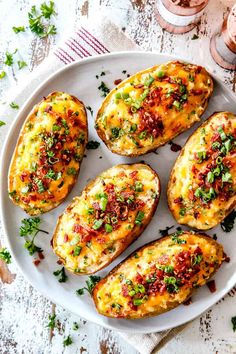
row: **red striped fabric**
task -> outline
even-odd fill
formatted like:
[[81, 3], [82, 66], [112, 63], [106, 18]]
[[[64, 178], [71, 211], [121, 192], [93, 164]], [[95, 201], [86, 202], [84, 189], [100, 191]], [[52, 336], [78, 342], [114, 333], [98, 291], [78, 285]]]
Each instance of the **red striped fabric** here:
[[68, 64], [80, 59], [99, 54], [109, 53], [109, 50], [105, 46], [105, 45], [86, 29], [82, 27], [76, 31], [73, 36], [69, 38], [60, 46], [54, 51], [54, 55], [64, 64]]

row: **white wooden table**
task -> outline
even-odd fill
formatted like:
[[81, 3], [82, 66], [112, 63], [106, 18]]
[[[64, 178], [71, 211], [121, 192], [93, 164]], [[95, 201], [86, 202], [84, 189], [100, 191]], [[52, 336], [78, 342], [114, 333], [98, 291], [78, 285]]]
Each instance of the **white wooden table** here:
[[[28, 67], [20, 71], [9, 68], [7, 72], [7, 77], [0, 81], [0, 97], [3, 104], [5, 91], [15, 86], [22, 80], [27, 80], [32, 70], [47, 56], [52, 47], [56, 45], [65, 34], [70, 32], [79, 23], [81, 16], [91, 17], [100, 13], [106, 14], [144, 49], [184, 56], [189, 59], [207, 66], [214, 72], [218, 74], [227, 85], [235, 91], [236, 87], [236, 74], [222, 69], [215, 64], [209, 53], [209, 42], [212, 32], [219, 26], [226, 11], [235, 2], [231, 0], [211, 0], [199, 26], [188, 34], [182, 35], [171, 35], [165, 32], [158, 26], [153, 11], [154, 0], [64, 0], [55, 0], [58, 14], [54, 21], [58, 30], [58, 34], [46, 40], [40, 40], [29, 32], [16, 36], [12, 30], [12, 26], [27, 25], [27, 13], [33, 4], [38, 5], [43, 1], [37, 0], [0, 0], [0, 73], [2, 69], [2, 63], [6, 49], [13, 51], [18, 48], [20, 57], [28, 63]], [[135, 350], [122, 340], [115, 332], [104, 329], [92, 323], [87, 322], [77, 317], [46, 299], [29, 285], [13, 263], [10, 267], [11, 272], [17, 274], [10, 284], [0, 284], [0, 353], [11, 354], [16, 353], [35, 354], [48, 353], [57, 354], [61, 353], [120, 354], [138, 354]], [[160, 349], [161, 354], [173, 353], [180, 354], [236, 353], [236, 334], [232, 330], [230, 321], [232, 316], [236, 316], [236, 290], [232, 290], [228, 296], [201, 317], [192, 322], [184, 331], [171, 340]], [[60, 330], [56, 329], [53, 334], [47, 327], [48, 316], [55, 312], [60, 322]], [[64, 348], [62, 342], [69, 333], [74, 342], [71, 346]], [[80, 326], [79, 331], [72, 331], [72, 325], [74, 321], [79, 322]], [[0, 132], [1, 143], [3, 142], [6, 128], [1, 127]], [[7, 122], [7, 128], [11, 123], [7, 117], [0, 117]], [[200, 38], [196, 40], [191, 39], [195, 32]], [[0, 262], [0, 277], [4, 270]]]

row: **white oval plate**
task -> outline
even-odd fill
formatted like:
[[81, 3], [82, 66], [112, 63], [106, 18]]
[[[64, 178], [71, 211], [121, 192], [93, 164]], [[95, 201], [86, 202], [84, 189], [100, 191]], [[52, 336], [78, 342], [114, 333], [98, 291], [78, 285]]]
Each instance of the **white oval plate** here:
[[[91, 178], [95, 177], [102, 171], [118, 163], [128, 163], [143, 160], [151, 165], [159, 174], [162, 187], [161, 199], [156, 212], [150, 224], [142, 235], [119, 257], [108, 267], [98, 273], [102, 276], [106, 275], [111, 269], [137, 248], [150, 241], [160, 237], [159, 229], [163, 229], [167, 226], [176, 225], [167, 207], [166, 198], [166, 187], [170, 170], [178, 154], [171, 151], [168, 144], [158, 150], [158, 155], [153, 153], [137, 158], [121, 157], [110, 152], [98, 137], [94, 128], [94, 121], [97, 110], [102, 101], [98, 87], [103, 80], [110, 88], [114, 87], [114, 80], [127, 78], [121, 71], [125, 70], [130, 74], [160, 63], [175, 59], [169, 56], [155, 53], [133, 52], [121, 52], [84, 59], [63, 68], [54, 74], [38, 87], [21, 109], [8, 135], [3, 152], [1, 164], [1, 209], [3, 225], [10, 250], [19, 267], [29, 282], [48, 298], [80, 316], [108, 328], [139, 333], [149, 333], [169, 329], [191, 320], [205, 311], [227, 293], [236, 284], [236, 251], [235, 229], [230, 234], [226, 234], [218, 227], [210, 231], [210, 235], [217, 233], [218, 241], [223, 244], [227, 255], [231, 257], [231, 262], [223, 264], [216, 276], [217, 291], [212, 294], [206, 286], [198, 290], [193, 297], [193, 303], [187, 307], [182, 305], [171, 311], [156, 317], [139, 320], [109, 319], [98, 314], [91, 298], [87, 293], [80, 297], [76, 296], [75, 290], [83, 286], [87, 277], [69, 274], [69, 280], [65, 283], [59, 283], [52, 272], [60, 268], [50, 246], [50, 240], [58, 217], [70, 202], [73, 197], [79, 194]], [[97, 150], [90, 150], [86, 152], [87, 156], [83, 161], [81, 171], [77, 182], [72, 191], [64, 203], [54, 210], [42, 215], [42, 227], [50, 232], [49, 236], [42, 234], [38, 235], [36, 243], [44, 250], [45, 258], [37, 268], [32, 263], [32, 259], [23, 247], [24, 240], [19, 236], [19, 230], [21, 219], [28, 216], [9, 200], [7, 190], [7, 174], [10, 161], [20, 129], [27, 115], [35, 104], [51, 92], [61, 90], [77, 96], [87, 106], [91, 106], [94, 112], [93, 118], [88, 111], [89, 123], [89, 140], [98, 140], [101, 144]], [[215, 78], [215, 85], [214, 92], [203, 118], [210, 116], [213, 112], [223, 110], [235, 111], [235, 95], [223, 85], [219, 79]], [[198, 125], [197, 125], [174, 140], [182, 146], [190, 134], [196, 129]], [[95, 79], [103, 70], [107, 75]]]

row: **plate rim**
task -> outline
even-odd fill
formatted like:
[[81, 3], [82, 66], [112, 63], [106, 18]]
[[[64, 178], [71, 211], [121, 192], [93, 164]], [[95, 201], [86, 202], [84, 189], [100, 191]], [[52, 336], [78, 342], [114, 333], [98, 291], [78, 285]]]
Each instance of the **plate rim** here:
[[[134, 51], [121, 51], [95, 55], [93, 56], [77, 60], [60, 68], [54, 72], [34, 89], [32, 93], [21, 107], [5, 137], [1, 152], [0, 169], [3, 170], [5, 161], [4, 155], [5, 156], [9, 140], [15, 129], [19, 119], [22, 113], [26, 108], [37, 93], [53, 79], [75, 66], [79, 66], [85, 63], [96, 62], [97, 60], [101, 61], [105, 58], [110, 57], [121, 57], [127, 55], [136, 56], [141, 54], [144, 55], [155, 55], [159, 57], [167, 57], [172, 58], [169, 60], [178, 60], [190, 63], [194, 63], [194, 61], [186, 60], [184, 57], [176, 56], [172, 54], [164, 53], [160, 53], [157, 51], [144, 51], [136, 50]], [[31, 285], [41, 294], [46, 298], [58, 305], [63, 307], [70, 312], [78, 315], [77, 313], [72, 311], [67, 307], [49, 296], [44, 289], [42, 290], [36, 281], [31, 280], [27, 273], [26, 273], [15, 255], [14, 249], [11, 247], [7, 230], [5, 219], [3, 196], [3, 178], [0, 178], [0, 216], [3, 232], [3, 238], [10, 251], [15, 263], [23, 276], [28, 282]], [[206, 306], [205, 310], [193, 315], [187, 320], [180, 320], [173, 326], [163, 326], [163, 328], [158, 330], [159, 331], [169, 330], [188, 323], [202, 315], [218, 302], [221, 299], [235, 286], [236, 282], [231, 286], [223, 289], [210, 305]], [[82, 318], [96, 324], [111, 330], [120, 331], [126, 333], [141, 333], [146, 334], [151, 333], [155, 333], [157, 330], [134, 329], [130, 328], [123, 329], [118, 329], [114, 326], [107, 323], [102, 323], [96, 321], [96, 317], [87, 319], [85, 316], [79, 315]], [[225, 84], [218, 75], [214, 74], [208, 65], [203, 65], [213, 78], [216, 81], [222, 85], [227, 92], [227, 93], [234, 101], [236, 98], [235, 93], [228, 87]], [[137, 320], [141, 322], [141, 319]], [[103, 315], [97, 314], [99, 316]]]

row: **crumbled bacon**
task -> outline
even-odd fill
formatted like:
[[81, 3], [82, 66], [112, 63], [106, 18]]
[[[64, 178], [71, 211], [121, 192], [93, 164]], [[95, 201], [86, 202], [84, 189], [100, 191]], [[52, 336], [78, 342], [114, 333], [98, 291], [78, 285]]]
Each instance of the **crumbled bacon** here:
[[216, 290], [216, 285], [215, 280], [210, 280], [212, 281], [207, 282], [207, 285], [211, 293], [214, 293]]
[[151, 134], [154, 138], [156, 138], [160, 135], [161, 135], [164, 128], [163, 123], [161, 118], [157, 113], [145, 111], [142, 107], [138, 112], [140, 117], [139, 132], [146, 131]]
[[114, 85], [117, 85], [121, 83], [122, 81], [122, 79], [117, 79], [114, 81]]
[[37, 267], [40, 263], [41, 262], [40, 259], [34, 259], [33, 262], [33, 264]]
[[39, 259], [42, 260], [45, 258], [43, 252], [44, 251], [39, 251], [41, 252], [38, 252]]
[[68, 242], [69, 238], [67, 234], [65, 234], [64, 237], [64, 242]]
[[129, 290], [127, 285], [125, 284], [123, 284], [122, 287], [122, 294], [124, 297], [128, 297], [129, 295]]
[[128, 302], [128, 305], [132, 310], [137, 311], [138, 307], [135, 305], [134, 305], [132, 300]]
[[182, 197], [179, 197], [174, 199], [174, 203], [178, 204], [182, 203], [183, 199]]

